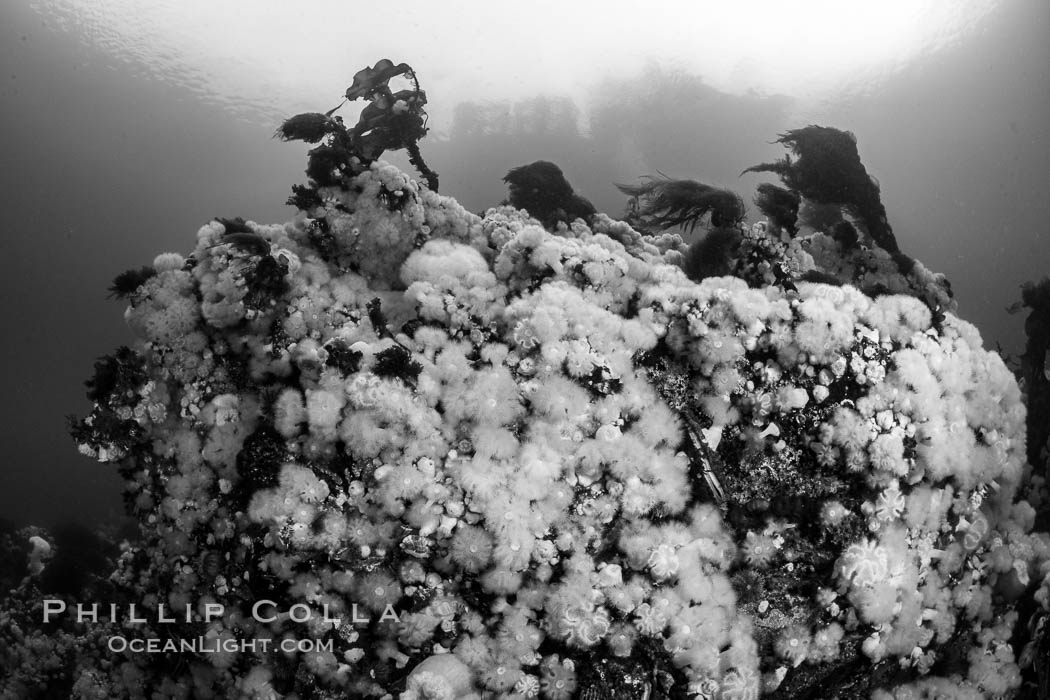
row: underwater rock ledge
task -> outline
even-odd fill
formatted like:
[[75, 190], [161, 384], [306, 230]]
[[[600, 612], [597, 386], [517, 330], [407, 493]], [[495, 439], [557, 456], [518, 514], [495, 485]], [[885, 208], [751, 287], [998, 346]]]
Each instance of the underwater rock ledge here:
[[[216, 219], [200, 229], [191, 254], [166, 253], [117, 285], [137, 342], [98, 362], [88, 390], [95, 409], [72, 427], [81, 451], [120, 469], [142, 537], [124, 546], [98, 603], [136, 606], [146, 621], [130, 626], [125, 615], [91, 624], [57, 612], [42, 624], [44, 603], [95, 603], [40, 589], [50, 543], [25, 545], [29, 574], [3, 599], [0, 692], [5, 697], [55, 692], [81, 697], [719, 698], [865, 696], [884, 698], [1004, 696], [1022, 684], [1012, 640], [1019, 625], [1015, 602], [1046, 577], [1050, 537], [1033, 529], [1041, 491], [1025, 459], [1025, 410], [1016, 379], [971, 324], [957, 318], [941, 279], [917, 263], [904, 273], [886, 251], [844, 247], [823, 231], [786, 239], [764, 222], [742, 227], [737, 274], [692, 282], [681, 269], [685, 248], [678, 236], [648, 236], [603, 215], [545, 229], [523, 211], [499, 206], [478, 217], [379, 159], [302, 194], [298, 217], [282, 225]], [[833, 274], [879, 292], [804, 281], [814, 271]], [[158, 643], [156, 654], [113, 645], [114, 638]]]

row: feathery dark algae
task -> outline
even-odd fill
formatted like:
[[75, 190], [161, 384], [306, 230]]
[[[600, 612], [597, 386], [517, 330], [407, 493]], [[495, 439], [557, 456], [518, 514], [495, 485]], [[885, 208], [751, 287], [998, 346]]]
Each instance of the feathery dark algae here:
[[1050, 695], [1050, 428], [1050, 327], [1044, 193], [1050, 157], [1050, 10], [1039, 3], [924, 2], [821, 13], [817, 4], [759, 2], [742, 23], [738, 8], [666, 4], [645, 11], [611, 1], [600, 19], [564, 2], [517, 15], [487, 4], [347, 8], [316, 0], [288, 9], [244, 7], [46, 0], [0, 11], [7, 82], [3, 115], [9, 224], [6, 462], [0, 549], [0, 697], [487, 698], [1038, 698]]

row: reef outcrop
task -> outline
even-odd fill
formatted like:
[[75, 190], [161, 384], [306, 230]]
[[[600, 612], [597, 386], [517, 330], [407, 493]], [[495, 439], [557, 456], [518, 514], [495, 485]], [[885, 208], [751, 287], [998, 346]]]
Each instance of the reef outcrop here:
[[[141, 540], [125, 546], [110, 580], [113, 596], [146, 612], [143, 624], [64, 622], [55, 653], [79, 697], [384, 697], [693, 698], [818, 697], [825, 690], [888, 698], [1002, 696], [1022, 683], [1011, 639], [1019, 626], [1015, 603], [1045, 575], [1050, 538], [1034, 531], [1036, 492], [1025, 457], [1025, 411], [1017, 381], [970, 324], [956, 317], [939, 279], [917, 263], [905, 276], [886, 251], [857, 248], [841, 255], [831, 234], [810, 230], [788, 237], [769, 224], [742, 225], [731, 274], [692, 282], [681, 269], [685, 246], [676, 235], [647, 236], [602, 214], [546, 229], [522, 211], [498, 206], [479, 217], [378, 158], [314, 183], [294, 221], [275, 225], [220, 219], [201, 227], [191, 252], [160, 254], [133, 289], [121, 288], [137, 343], [99, 362], [89, 388], [95, 409], [72, 427], [81, 451], [121, 469], [129, 512], [141, 522]], [[9, 603], [2, 655], [23, 670], [0, 681], [9, 694], [27, 686], [42, 667], [40, 605]], [[879, 284], [880, 294], [805, 280], [814, 271]], [[162, 644], [157, 654], [111, 646], [113, 637]], [[15, 594], [28, 601], [35, 583], [30, 573]], [[91, 652], [74, 652], [77, 635], [95, 645]]]

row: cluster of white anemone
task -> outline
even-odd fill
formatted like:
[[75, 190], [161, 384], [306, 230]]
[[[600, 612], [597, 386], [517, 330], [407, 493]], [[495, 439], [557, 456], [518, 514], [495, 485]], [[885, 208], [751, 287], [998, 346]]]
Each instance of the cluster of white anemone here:
[[[521, 212], [499, 207], [480, 218], [379, 162], [345, 190], [324, 189], [320, 207], [283, 226], [248, 225], [286, 267], [287, 293], [266, 307], [245, 305], [252, 256], [225, 243], [218, 221], [201, 229], [191, 263], [170, 253], [154, 261], [158, 273], [133, 295], [128, 314], [151, 374], [148, 389], [128, 399], [127, 415], [148, 431], [154, 457], [133, 469], [128, 488], [158, 547], [145, 571], [133, 574], [128, 556], [124, 583], [150, 600], [179, 605], [217, 601], [240, 613], [210, 623], [212, 638], [281, 637], [297, 631], [288, 617], [261, 623], [240, 610], [253, 577], [280, 582], [290, 599], [314, 609], [308, 632], [339, 639], [337, 650], [304, 653], [300, 661], [321, 687], [380, 697], [387, 691], [361, 670], [376, 664], [409, 671], [407, 698], [475, 692], [502, 697], [571, 698], [581, 681], [572, 656], [595, 650], [628, 659], [643, 639], [655, 640], [695, 695], [737, 700], [777, 686], [791, 667], [835, 659], [844, 630], [868, 635], [862, 650], [875, 661], [891, 655], [926, 672], [936, 659], [936, 646], [965, 626], [975, 660], [967, 676], [921, 682], [991, 693], [1017, 675], [1007, 644], [1014, 620], [993, 603], [997, 582], [1010, 575], [1024, 584], [1047, 553], [1046, 537], [1031, 535], [1033, 510], [1017, 493], [1023, 480], [1023, 411], [1017, 385], [998, 357], [983, 350], [975, 328], [951, 316], [936, 326], [925, 304], [907, 296], [868, 297], [853, 288], [800, 283], [792, 295], [777, 286], [754, 289], [734, 277], [691, 283], [676, 265], [682, 250], [672, 238], [650, 240], [606, 217], [548, 232]], [[820, 512], [827, 528], [857, 518], [868, 534], [847, 546], [813, 606], [815, 623], [784, 627], [771, 660], [761, 661], [749, 614], [739, 606], [728, 573], [733, 565], [776, 566], [783, 525], [750, 531], [737, 543], [716, 506], [696, 501], [682, 444], [683, 426], [637, 359], [662, 344], [683, 369], [712, 447], [734, 429], [780, 453], [843, 469], [870, 496], [853, 511], [830, 499]], [[192, 661], [194, 682], [266, 694], [274, 658], [242, 652]], [[288, 456], [271, 482], [255, 488], [236, 463], [246, 440], [264, 425], [277, 430]], [[378, 619], [366, 637], [347, 623], [334, 628], [322, 615], [349, 617], [354, 603]], [[312, 224], [323, 218], [336, 248], [326, 260], [312, 246]], [[831, 386], [853, 381], [858, 400], [829, 408]], [[828, 256], [817, 239], [807, 255], [792, 247], [801, 266]], [[400, 352], [414, 368], [394, 377], [384, 367]], [[340, 451], [352, 457], [354, 472], [330, 475]], [[331, 361], [337, 347], [357, 358], [354, 372]], [[802, 434], [780, 429], [790, 421], [813, 421]], [[248, 386], [230, 374], [239, 362], [248, 367]], [[385, 323], [368, 311], [378, 298]], [[108, 685], [119, 696], [120, 673]], [[249, 492], [242, 506], [230, 495]]]

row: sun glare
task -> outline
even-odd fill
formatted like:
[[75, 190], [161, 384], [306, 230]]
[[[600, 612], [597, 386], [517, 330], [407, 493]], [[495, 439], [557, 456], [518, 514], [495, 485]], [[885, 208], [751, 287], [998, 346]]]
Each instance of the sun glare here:
[[874, 84], [911, 62], [969, 33], [999, 0], [886, 0], [882, 2], [750, 0], [732, 3], [682, 1], [647, 4], [617, 0], [575, 2], [540, 0], [525, 4], [474, 0], [452, 4], [408, 0], [393, 4], [308, 0], [294, 4], [272, 0], [233, 0], [217, 3], [201, 0], [40, 0], [34, 5], [41, 14], [78, 38], [159, 79], [190, 87], [224, 103], [273, 107], [278, 114], [316, 101], [316, 95], [330, 92], [358, 68], [385, 56], [408, 62], [427, 74], [428, 91], [461, 99], [514, 99], [541, 92], [576, 95], [606, 78], [634, 75], [651, 61], [698, 74], [718, 89], [735, 92], [754, 91], [808, 99], [839, 90]]

